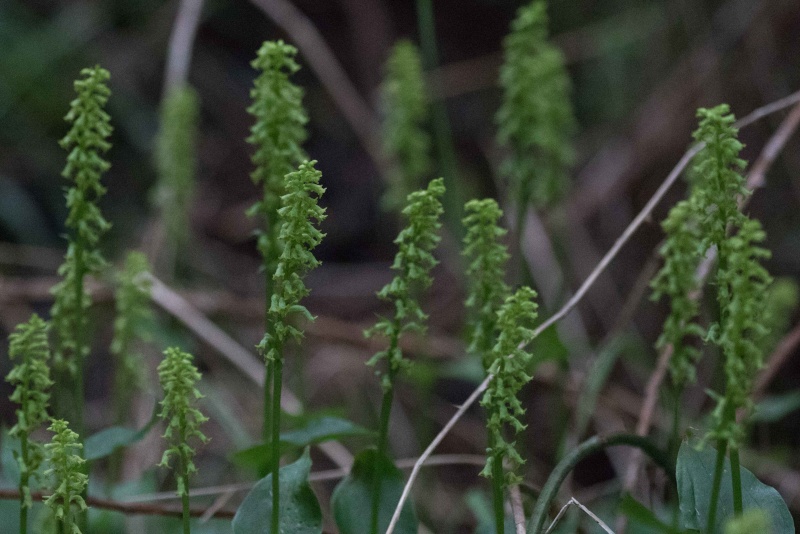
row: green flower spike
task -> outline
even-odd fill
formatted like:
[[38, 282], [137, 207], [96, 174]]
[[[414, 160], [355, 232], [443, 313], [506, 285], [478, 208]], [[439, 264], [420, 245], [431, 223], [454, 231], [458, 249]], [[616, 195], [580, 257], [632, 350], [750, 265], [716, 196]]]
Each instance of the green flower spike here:
[[432, 281], [430, 271], [438, 262], [434, 257], [432, 252], [441, 239], [437, 234], [441, 224], [440, 220], [443, 210], [440, 200], [445, 190], [443, 179], [439, 178], [430, 182], [427, 189], [413, 192], [408, 197], [407, 204], [402, 213], [408, 218], [408, 224], [398, 235], [394, 242], [399, 246], [391, 269], [399, 272], [392, 281], [378, 292], [378, 298], [393, 303], [395, 310], [394, 318], [381, 318], [376, 325], [366, 332], [369, 337], [379, 333], [389, 339], [390, 345], [388, 349], [377, 353], [368, 361], [368, 365], [374, 366], [383, 359], [387, 360], [387, 371], [382, 380], [384, 391], [391, 389], [395, 374], [408, 364], [399, 347], [399, 337], [404, 331], [411, 330], [424, 333], [427, 316], [422, 310], [416, 298], [417, 294], [431, 285]]
[[52, 477], [53, 487], [53, 493], [45, 500], [45, 504], [52, 509], [56, 519], [61, 525], [61, 533], [80, 534], [81, 532], [76, 522], [76, 507], [81, 511], [88, 509], [82, 495], [88, 485], [88, 476], [83, 472], [85, 460], [81, 458], [80, 453], [82, 446], [78, 441], [78, 435], [68, 428], [67, 422], [63, 420], [53, 420], [48, 430], [55, 433], [50, 443], [45, 445], [48, 453], [48, 460], [50, 467], [44, 474]]
[[146, 256], [140, 252], [130, 252], [126, 258], [124, 270], [118, 275], [115, 298], [116, 304], [116, 318], [114, 322], [114, 334], [110, 349], [115, 358], [115, 404], [118, 422], [123, 423], [130, 405], [131, 395], [134, 388], [143, 386], [142, 357], [136, 350], [136, 340], [148, 339], [152, 318], [152, 311], [150, 307], [150, 296], [151, 284], [147, 276], [150, 270]]
[[409, 194], [422, 186], [425, 178], [432, 168], [430, 135], [425, 131], [429, 113], [427, 97], [419, 51], [415, 45], [409, 41], [401, 40], [393, 48], [386, 65], [386, 77], [382, 87], [382, 95], [386, 113], [383, 125], [384, 150], [393, 165], [389, 177], [389, 187], [384, 196], [383, 203], [386, 208], [392, 210], [399, 209]]
[[74, 83], [77, 96], [65, 118], [73, 126], [59, 144], [70, 152], [62, 175], [73, 183], [66, 193], [68, 213], [66, 225], [69, 230], [68, 249], [64, 263], [58, 271], [63, 280], [52, 289], [55, 301], [51, 311], [53, 327], [56, 335], [55, 360], [57, 368], [67, 368], [73, 376], [80, 375], [81, 365], [90, 350], [86, 335], [87, 322], [86, 311], [92, 303], [84, 288], [84, 275], [99, 273], [106, 264], [98, 249], [99, 239], [112, 226], [103, 217], [97, 204], [106, 191], [100, 180], [102, 175], [111, 165], [100, 156], [112, 146], [106, 139], [111, 135], [110, 116], [103, 110], [111, 92], [106, 85], [110, 75], [107, 70], [97, 67], [80, 71], [84, 78]]
[[669, 345], [673, 346], [673, 354], [670, 360], [670, 369], [673, 384], [681, 391], [686, 385], [695, 381], [695, 366], [702, 353], [698, 348], [688, 343], [691, 338], [700, 339], [706, 334], [697, 321], [699, 309], [696, 293], [699, 289], [699, 282], [696, 277], [696, 271], [702, 260], [704, 250], [701, 248], [703, 239], [699, 226], [700, 220], [696, 197], [692, 196], [689, 200], [682, 201], [675, 205], [662, 225], [667, 237], [659, 252], [664, 259], [664, 265], [650, 284], [653, 289], [652, 300], [656, 301], [664, 296], [668, 297], [670, 304], [670, 312], [664, 324], [662, 333], [655, 344], [657, 348], [662, 349]]
[[255, 168], [251, 175], [253, 182], [263, 187], [263, 198], [248, 210], [248, 215], [257, 215], [264, 220], [267, 229], [259, 231], [258, 246], [264, 261], [267, 280], [267, 295], [271, 295], [272, 280], [280, 253], [280, 242], [281, 222], [278, 212], [285, 189], [284, 177], [293, 171], [306, 158], [301, 146], [307, 136], [305, 128], [308, 119], [302, 104], [303, 91], [289, 80], [289, 76], [299, 70], [299, 65], [293, 60], [298, 50], [282, 41], [263, 43], [252, 66], [260, 72], [250, 93], [253, 102], [247, 111], [256, 119], [247, 141], [257, 149], [251, 158]]
[[14, 454], [20, 470], [19, 490], [21, 503], [20, 518], [20, 532], [26, 532], [27, 511], [32, 505], [29, 482], [36, 473], [44, 458], [44, 449], [41, 444], [31, 439], [31, 434], [49, 420], [47, 409], [50, 397], [48, 390], [52, 384], [50, 377], [48, 363], [50, 356], [47, 338], [48, 324], [35, 314], [26, 323], [20, 324], [11, 335], [9, 353], [11, 360], [19, 360], [6, 377], [6, 381], [16, 388], [9, 399], [20, 406], [16, 411], [17, 421], [8, 434], [20, 440], [20, 452]]
[[59, 415], [68, 419], [78, 435], [84, 435], [84, 387], [83, 368], [90, 351], [87, 314], [92, 302], [84, 283], [86, 275], [98, 275], [106, 264], [99, 250], [100, 237], [112, 226], [101, 214], [98, 203], [106, 190], [100, 181], [102, 173], [108, 170], [111, 165], [100, 156], [111, 147], [107, 139], [112, 133], [109, 115], [103, 110], [111, 92], [105, 84], [111, 78], [107, 70], [97, 67], [81, 70], [83, 78], [73, 83], [78, 96], [71, 102], [70, 109], [65, 119], [73, 125], [59, 144], [70, 152], [62, 175], [72, 182], [65, 195], [68, 214], [66, 221], [68, 246], [64, 261], [58, 272], [62, 279], [52, 290], [54, 301], [51, 311], [51, 322], [54, 335], [54, 371], [57, 378], [54, 396]]
[[159, 466], [169, 467], [171, 458], [177, 459], [177, 494], [182, 497], [184, 533], [189, 533], [189, 476], [197, 471], [192, 459], [196, 452], [189, 444], [189, 440], [196, 438], [204, 443], [209, 440], [200, 430], [200, 426], [209, 419], [193, 406], [202, 396], [195, 386], [201, 375], [193, 363], [191, 354], [186, 353], [177, 348], [171, 347], [164, 352], [165, 357], [158, 367], [159, 380], [164, 392], [164, 399], [160, 402], [161, 408], [159, 415], [168, 425], [163, 436], [170, 443], [170, 447], [164, 452]]
[[537, 207], [548, 207], [562, 197], [569, 187], [567, 170], [575, 157], [569, 140], [575, 128], [575, 121], [569, 97], [570, 85], [561, 52], [548, 42], [546, 3], [541, 0], [537, 0], [519, 9], [509, 34], [504, 41], [505, 60], [500, 72], [500, 83], [503, 89], [503, 100], [496, 117], [498, 143], [509, 150], [509, 154], [501, 169], [502, 173], [509, 181], [513, 196], [521, 213], [532, 203]]
[[[380, 413], [376, 462], [384, 461], [387, 456], [389, 423], [393, 398], [394, 384], [398, 373], [410, 364], [404, 359], [399, 344], [401, 333], [411, 330], [424, 333], [427, 316], [422, 310], [417, 300], [418, 294], [431, 285], [430, 270], [438, 263], [432, 253], [441, 238], [437, 234], [441, 224], [440, 219], [443, 209], [440, 199], [445, 192], [444, 179], [440, 178], [431, 181], [426, 189], [413, 192], [407, 196], [407, 204], [402, 212], [408, 219], [407, 225], [398, 235], [394, 242], [399, 246], [391, 268], [399, 273], [378, 292], [378, 298], [393, 303], [395, 315], [391, 318], [382, 318], [369, 330], [365, 331], [366, 336], [382, 335], [388, 339], [389, 345], [386, 350], [378, 352], [366, 364], [374, 367], [382, 360], [387, 360], [386, 369], [381, 378], [383, 396]], [[377, 534], [381, 493], [381, 483], [376, 470], [373, 474], [372, 489], [371, 534]]]
[[171, 249], [182, 249], [188, 242], [190, 225], [189, 212], [194, 191], [194, 183], [197, 165], [196, 150], [200, 104], [196, 91], [187, 85], [171, 89], [164, 99], [160, 113], [160, 129], [156, 146], [156, 162], [159, 178], [153, 199], [163, 218]]
[[[277, 451], [280, 439], [281, 395], [284, 345], [289, 338], [300, 339], [303, 332], [291, 323], [291, 316], [298, 313], [313, 321], [313, 316], [300, 302], [309, 292], [303, 281], [303, 277], [320, 263], [311, 252], [325, 236], [317, 227], [325, 218], [325, 210], [317, 204], [325, 190], [320, 184], [321, 172], [315, 169], [316, 161], [308, 161], [301, 164], [298, 170], [285, 175], [285, 194], [281, 197], [282, 206], [278, 212], [279, 217], [282, 222], [280, 236], [283, 247], [273, 277], [274, 286], [267, 315], [267, 326], [265, 336], [257, 347], [268, 365], [267, 380], [271, 380], [272, 392], [269, 382], [265, 383], [265, 436]], [[272, 479], [272, 531], [278, 532], [280, 517], [280, 454], [274, 454], [271, 459], [270, 468]]]
[[491, 478], [503, 473], [503, 461], [509, 462], [511, 469], [504, 474], [505, 485], [518, 484], [521, 480], [514, 469], [525, 462], [515, 448], [515, 443], [507, 441], [503, 431], [507, 429], [516, 434], [526, 427], [520, 420], [525, 412], [517, 396], [522, 387], [530, 381], [532, 377], [526, 373], [533, 357], [523, 347], [533, 340], [533, 324], [538, 316], [537, 312], [538, 306], [534, 300], [538, 294], [530, 288], [523, 286], [506, 299], [497, 316], [498, 339], [493, 350], [494, 361], [488, 371], [494, 376], [483, 397], [481, 403], [489, 412], [488, 425], [490, 446], [487, 450], [487, 463], [480, 475]]
[[700, 109], [697, 114], [701, 122], [694, 135], [695, 139], [706, 143], [693, 170], [702, 233], [706, 238], [706, 247], [716, 247], [718, 258], [716, 281], [720, 318], [709, 329], [707, 337], [721, 348], [725, 361], [726, 386], [724, 396], [718, 396], [718, 404], [714, 412], [714, 429], [710, 435], [736, 448], [743, 437], [742, 425], [736, 423], [735, 412], [741, 408], [752, 409], [750, 395], [757, 372], [764, 364], [763, 342], [768, 332], [764, 324], [764, 316], [771, 278], [760, 262], [770, 256], [770, 252], [757, 245], [766, 238], [760, 224], [739, 211], [738, 199], [750, 193], [745, 187], [745, 179], [741, 172], [747, 163], [738, 157], [743, 146], [737, 139], [738, 132], [733, 126], [735, 120], [727, 105], [723, 104], [711, 109]]
[[311, 270], [320, 264], [311, 251], [321, 242], [324, 235], [317, 227], [325, 218], [325, 209], [318, 205], [319, 198], [324, 194], [325, 190], [319, 183], [322, 173], [315, 168], [316, 161], [302, 163], [298, 170], [286, 175], [286, 193], [282, 198], [283, 207], [278, 211], [283, 222], [280, 237], [283, 247], [274, 276], [275, 289], [271, 301], [267, 320], [274, 326], [259, 346], [266, 359], [272, 361], [282, 359], [282, 346], [290, 338], [300, 339], [303, 333], [289, 322], [289, 316], [294, 313], [300, 313], [310, 320], [314, 317], [299, 303], [309, 292], [303, 281], [303, 277]]
[[509, 258], [507, 247], [499, 241], [508, 233], [497, 224], [502, 215], [502, 211], [494, 199], [470, 200], [465, 206], [466, 217], [462, 220], [466, 230], [463, 255], [468, 258], [467, 276], [470, 283], [466, 306], [473, 313], [469, 325], [469, 343], [468, 351], [481, 357], [485, 371], [491, 366], [492, 360], [491, 352], [496, 340], [496, 329], [497, 313], [510, 291], [504, 281], [506, 264]]
[[711, 530], [715, 524], [725, 456], [729, 452], [734, 514], [741, 515], [743, 507], [743, 500], [738, 447], [744, 436], [743, 424], [736, 418], [737, 410], [744, 409], [749, 413], [752, 409], [751, 393], [757, 372], [763, 365], [763, 348], [767, 333], [765, 311], [771, 278], [760, 262], [769, 257], [769, 252], [758, 245], [765, 236], [760, 224], [739, 211], [739, 199], [748, 193], [741, 171], [747, 165], [738, 155], [743, 146], [738, 140], [733, 116], [725, 104], [710, 109], [700, 109], [697, 114], [700, 124], [694, 135], [695, 139], [705, 143], [705, 148], [698, 156], [693, 172], [695, 180], [693, 194], [697, 199], [700, 233], [705, 237], [701, 251], [715, 246], [718, 260], [716, 283], [719, 314], [717, 322], [711, 325], [706, 337], [719, 347], [723, 356], [726, 381], [724, 395], [714, 394], [718, 403], [712, 415], [712, 427], [707, 437], [716, 439], [717, 451], [707, 529]]

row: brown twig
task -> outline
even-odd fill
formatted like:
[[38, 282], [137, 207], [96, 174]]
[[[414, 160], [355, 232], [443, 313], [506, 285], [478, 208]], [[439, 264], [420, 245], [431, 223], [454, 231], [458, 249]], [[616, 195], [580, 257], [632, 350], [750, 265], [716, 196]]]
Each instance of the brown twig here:
[[793, 355], [800, 344], [800, 324], [797, 324], [789, 333], [783, 337], [768, 359], [765, 367], [757, 379], [754, 387], [753, 396], [754, 400], [760, 399], [764, 394], [768, 386], [791, 356]]
[[203, 0], [181, 0], [176, 16], [169, 42], [167, 60], [165, 68], [162, 97], [166, 96], [170, 90], [185, 84], [188, 77], [188, 72], [192, 54], [192, 49], [203, 6]]
[[[86, 499], [86, 503], [89, 507], [114, 511], [130, 515], [138, 514], [141, 515], [151, 515], [175, 517], [182, 517], [182, 509], [174, 507], [164, 507], [152, 504], [123, 502], [89, 496]], [[5, 500], [15, 500], [20, 498], [18, 489], [0, 489], [0, 499]], [[213, 517], [220, 519], [232, 519], [236, 512], [228, 510], [215, 510]], [[190, 515], [193, 517], [202, 517], [207, 509], [195, 507], [190, 509]], [[49, 496], [39, 492], [31, 492], [31, 498], [36, 501], [42, 501]]]

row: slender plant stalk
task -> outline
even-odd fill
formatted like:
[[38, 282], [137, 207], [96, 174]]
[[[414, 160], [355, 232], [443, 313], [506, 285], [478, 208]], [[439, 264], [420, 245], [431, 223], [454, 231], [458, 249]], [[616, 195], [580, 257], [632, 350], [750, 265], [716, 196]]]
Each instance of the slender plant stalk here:
[[[272, 500], [271, 531], [276, 533], [280, 532], [280, 442], [280, 402], [282, 386], [282, 374], [283, 362], [281, 357], [272, 362], [273, 374], [273, 396], [271, 406], [272, 410], [271, 423], [271, 445], [270, 470], [272, 477]], [[276, 344], [275, 349], [279, 354], [282, 354], [283, 347]]]
[[[281, 199], [285, 192], [285, 176], [296, 168], [305, 158], [301, 145], [307, 136], [305, 128], [308, 119], [302, 104], [303, 91], [288, 79], [300, 68], [294, 59], [298, 50], [282, 41], [268, 41], [263, 43], [251, 65], [260, 72], [250, 93], [253, 102], [247, 111], [256, 119], [247, 142], [255, 146], [256, 150], [251, 159], [255, 166], [251, 176], [253, 182], [263, 188], [262, 198], [247, 211], [250, 216], [256, 215], [262, 219], [265, 228], [258, 230], [258, 248], [263, 260], [265, 283], [265, 337], [274, 337], [273, 324], [269, 321], [272, 298], [276, 290], [275, 274], [282, 248], [281, 237], [282, 219], [279, 213]], [[265, 372], [262, 435], [265, 442], [269, 441], [272, 431], [274, 407], [271, 400], [274, 395], [274, 374], [267, 360]]]
[[402, 213], [408, 218], [408, 223], [395, 240], [398, 250], [391, 268], [400, 272], [378, 292], [378, 297], [393, 304], [395, 312], [393, 318], [381, 318], [375, 326], [365, 332], [367, 336], [380, 334], [388, 338], [389, 344], [388, 348], [375, 354], [366, 364], [373, 366], [382, 360], [387, 360], [386, 370], [381, 378], [381, 385], [383, 389], [377, 447], [377, 457], [373, 479], [372, 511], [370, 521], [370, 534], [378, 534], [378, 515], [381, 497], [381, 486], [378, 469], [379, 462], [387, 455], [388, 434], [394, 387], [399, 373], [410, 364], [404, 359], [399, 344], [400, 337], [404, 331], [413, 330], [424, 333], [427, 316], [422, 310], [416, 296], [433, 282], [429, 272], [438, 263], [432, 252], [440, 240], [437, 232], [441, 225], [440, 218], [443, 211], [440, 199], [446, 191], [442, 177], [431, 181], [426, 189], [413, 192], [407, 196], [407, 204]]
[[742, 514], [743, 510], [743, 498], [739, 452], [738, 447], [734, 446], [731, 446], [729, 452], [731, 469], [734, 515], [738, 516]]
[[[313, 316], [300, 302], [309, 292], [303, 281], [303, 277], [320, 263], [311, 252], [322, 240], [324, 235], [317, 227], [325, 218], [325, 210], [317, 204], [325, 189], [319, 184], [322, 173], [315, 169], [316, 161], [306, 161], [300, 165], [297, 171], [286, 174], [284, 183], [285, 193], [281, 198], [281, 206], [277, 213], [281, 220], [279, 240], [283, 246], [276, 265], [273, 278], [274, 286], [266, 319], [268, 326], [258, 348], [267, 365], [267, 379], [272, 371], [272, 397], [264, 396], [271, 411], [271, 417], [265, 416], [265, 424], [269, 424], [270, 462], [270, 473], [272, 477], [272, 505], [271, 520], [272, 532], [279, 532], [280, 522], [280, 458], [281, 398], [284, 350], [285, 343], [289, 338], [300, 339], [304, 333], [292, 324], [292, 316], [302, 314], [307, 320], [313, 320]], [[264, 389], [269, 389], [267, 382]]]
[[[494, 457], [492, 468], [492, 497], [495, 521], [496, 534], [504, 534], [505, 524], [504, 492], [505, 488], [504, 482], [503, 463], [503, 456], [497, 453]], [[494, 440], [490, 435], [489, 448], [495, 450], [497, 445]]]
[[715, 468], [712, 483], [712, 487], [707, 522], [706, 532], [712, 532], [716, 521], [717, 511], [725, 460], [727, 445], [727, 440], [719, 439], [717, 445], [717, 449], [715, 463]]

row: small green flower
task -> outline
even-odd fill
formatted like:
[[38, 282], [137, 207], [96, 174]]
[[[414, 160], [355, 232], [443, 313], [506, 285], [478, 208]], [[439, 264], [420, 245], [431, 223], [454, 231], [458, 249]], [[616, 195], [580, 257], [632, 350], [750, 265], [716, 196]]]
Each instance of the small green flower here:
[[54, 359], [57, 368], [67, 368], [73, 376], [79, 371], [79, 365], [88, 354], [89, 344], [85, 338], [87, 325], [86, 311], [92, 302], [83, 286], [84, 275], [98, 273], [107, 265], [98, 248], [100, 238], [112, 226], [103, 218], [97, 203], [107, 190], [100, 182], [102, 175], [111, 165], [100, 156], [111, 147], [107, 139], [112, 133], [109, 115], [103, 110], [111, 93], [106, 84], [110, 77], [109, 72], [98, 66], [80, 71], [84, 78], [74, 83], [77, 96], [65, 118], [73, 126], [59, 144], [70, 152], [62, 175], [73, 183], [66, 195], [68, 214], [66, 225], [69, 230], [67, 251], [64, 262], [58, 271], [63, 280], [52, 289], [55, 299], [51, 312], [53, 326], [56, 336]]
[[697, 114], [701, 121], [694, 138], [707, 144], [699, 155], [693, 171], [694, 178], [693, 195], [697, 198], [700, 230], [705, 239], [703, 249], [716, 247], [718, 260], [716, 282], [719, 319], [709, 328], [707, 338], [719, 346], [724, 357], [725, 383], [725, 395], [715, 395], [718, 402], [713, 414], [714, 423], [710, 436], [718, 440], [725, 440], [730, 447], [737, 448], [744, 435], [743, 426], [737, 422], [735, 415], [738, 409], [752, 410], [751, 392], [757, 372], [764, 364], [763, 346], [767, 333], [765, 311], [772, 278], [760, 263], [771, 254], [757, 244], [764, 241], [765, 235], [759, 222], [751, 219], [739, 210], [738, 199], [750, 193], [745, 187], [745, 179], [741, 172], [747, 163], [738, 157], [743, 146], [737, 139], [738, 132], [733, 126], [735, 119], [726, 104], [710, 109], [700, 109]]
[[86, 510], [87, 506], [81, 495], [84, 491], [88, 483], [88, 475], [82, 472], [85, 461], [80, 455], [80, 450], [82, 446], [78, 441], [78, 435], [68, 428], [67, 422], [63, 420], [53, 420], [48, 430], [55, 433], [50, 444], [45, 444], [48, 454], [48, 462], [50, 467], [44, 474], [52, 477], [52, 494], [45, 500], [45, 504], [52, 509], [57, 520], [62, 526], [62, 532], [68, 532], [72, 534], [81, 534], [80, 530], [76, 524], [75, 507], [82, 511]]
[[399, 209], [409, 194], [422, 186], [425, 178], [432, 168], [431, 155], [431, 139], [425, 128], [429, 116], [428, 101], [419, 51], [415, 45], [409, 41], [401, 40], [394, 45], [386, 65], [386, 77], [382, 87], [382, 94], [385, 113], [383, 124], [384, 150], [393, 164], [389, 177], [389, 185], [383, 199], [384, 206], [388, 209]]
[[271, 326], [258, 348], [267, 360], [282, 359], [282, 346], [288, 338], [301, 338], [303, 333], [289, 322], [289, 316], [294, 313], [300, 313], [310, 320], [314, 318], [300, 302], [309, 292], [303, 281], [303, 277], [320, 263], [311, 252], [322, 241], [324, 234], [316, 227], [326, 218], [325, 209], [318, 205], [319, 199], [326, 190], [319, 184], [322, 173], [315, 168], [317, 161], [303, 162], [297, 171], [286, 174], [286, 192], [281, 199], [282, 206], [279, 212], [282, 223], [280, 238], [284, 245], [274, 273], [274, 288], [268, 313], [268, 321]]
[[302, 104], [303, 91], [289, 80], [289, 76], [300, 69], [294, 58], [298, 50], [282, 41], [263, 43], [252, 66], [260, 72], [249, 95], [253, 102], [247, 111], [256, 119], [247, 141], [257, 149], [251, 158], [255, 168], [251, 175], [253, 182], [263, 187], [263, 198], [248, 210], [248, 215], [257, 215], [265, 220], [266, 230], [259, 231], [258, 246], [264, 261], [269, 287], [280, 253], [281, 220], [278, 213], [285, 190], [285, 176], [293, 171], [306, 157], [301, 146], [307, 136], [305, 128], [308, 118]]
[[538, 315], [538, 306], [534, 300], [538, 295], [531, 288], [523, 286], [507, 298], [497, 314], [498, 339], [492, 351], [493, 361], [488, 372], [494, 375], [480, 403], [489, 411], [487, 426], [490, 434], [489, 438], [490, 446], [487, 450], [487, 463], [480, 475], [491, 478], [494, 463], [506, 461], [511, 465], [511, 469], [505, 473], [505, 484], [518, 484], [521, 480], [514, 468], [524, 463], [513, 442], [506, 439], [504, 430], [515, 434], [526, 428], [520, 419], [526, 413], [517, 396], [522, 387], [530, 381], [532, 377], [526, 373], [533, 358], [523, 347], [532, 341], [534, 332], [533, 325]]
[[666, 295], [670, 302], [670, 313], [664, 323], [663, 330], [656, 343], [657, 348], [662, 349], [668, 345], [673, 346], [673, 354], [670, 360], [670, 370], [673, 382], [677, 386], [682, 388], [696, 379], [695, 366], [702, 352], [690, 343], [692, 338], [701, 339], [704, 335], [704, 330], [697, 322], [699, 310], [696, 294], [699, 289], [699, 282], [695, 275], [705, 253], [702, 247], [703, 237], [700, 231], [699, 211], [696, 198], [692, 197], [675, 205], [662, 225], [667, 237], [659, 252], [664, 259], [664, 265], [650, 284], [653, 289], [652, 300], [657, 300]]
[[509, 258], [507, 247], [499, 241], [508, 233], [497, 224], [502, 215], [502, 211], [494, 199], [470, 200], [465, 206], [466, 217], [462, 220], [466, 229], [463, 254], [469, 261], [466, 273], [469, 283], [469, 290], [465, 306], [472, 311], [472, 317], [469, 324], [469, 352], [480, 356], [487, 371], [492, 362], [491, 350], [496, 341], [496, 327], [497, 313], [509, 293], [509, 289], [504, 281], [506, 265]]
[[164, 393], [164, 399], [160, 402], [161, 408], [159, 416], [168, 424], [163, 437], [169, 441], [170, 447], [164, 452], [159, 466], [169, 467], [171, 459], [176, 458], [178, 463], [177, 488], [178, 495], [185, 496], [189, 495], [188, 480], [190, 474], [197, 471], [192, 459], [196, 451], [188, 444], [190, 439], [196, 438], [204, 443], [209, 440], [200, 430], [200, 426], [209, 419], [193, 406], [197, 400], [203, 397], [195, 386], [201, 375], [192, 362], [192, 355], [173, 347], [164, 352], [165, 357], [158, 367], [159, 380]]
[[368, 365], [375, 365], [382, 359], [388, 360], [388, 370], [383, 379], [383, 389], [391, 388], [392, 377], [407, 364], [398, 345], [400, 335], [405, 331], [412, 330], [424, 333], [427, 316], [422, 310], [417, 299], [417, 294], [431, 285], [432, 281], [430, 270], [438, 263], [432, 252], [441, 239], [437, 233], [441, 226], [440, 217], [443, 211], [440, 199], [445, 190], [443, 179], [439, 178], [431, 181], [426, 189], [414, 192], [408, 195], [407, 204], [402, 213], [408, 218], [408, 224], [398, 235], [394, 242], [399, 247], [391, 269], [399, 271], [391, 282], [378, 291], [378, 298], [393, 303], [395, 311], [393, 318], [382, 318], [365, 334], [369, 336], [380, 334], [390, 339], [389, 349], [377, 353], [368, 361]]
[[504, 41], [504, 63], [500, 72], [500, 84], [503, 89], [503, 101], [496, 116], [498, 143], [510, 151], [500, 171], [509, 180], [513, 197], [518, 204], [518, 209], [525, 210], [531, 201], [537, 207], [546, 207], [559, 200], [569, 188], [568, 169], [575, 156], [569, 139], [575, 129], [575, 120], [569, 98], [570, 84], [561, 52], [548, 42], [546, 3], [541, 0], [537, 0], [520, 8], [512, 25], [511, 31]]
[[41, 444], [31, 439], [31, 434], [50, 419], [47, 410], [50, 398], [48, 390], [52, 384], [48, 363], [50, 353], [47, 338], [48, 324], [34, 313], [27, 323], [19, 324], [10, 337], [9, 357], [13, 360], [19, 360], [6, 377], [6, 381], [16, 388], [9, 399], [20, 406], [16, 411], [17, 421], [8, 434], [19, 439], [21, 447], [20, 453], [14, 455], [20, 469], [20, 482], [21, 504], [25, 509], [32, 506], [29, 483], [30, 478], [35, 475], [44, 458], [44, 449]]

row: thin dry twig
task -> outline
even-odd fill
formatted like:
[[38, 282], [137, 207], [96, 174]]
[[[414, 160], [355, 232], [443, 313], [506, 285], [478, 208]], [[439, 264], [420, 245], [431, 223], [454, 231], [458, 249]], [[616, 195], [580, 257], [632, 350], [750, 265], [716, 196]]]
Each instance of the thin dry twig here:
[[203, 6], [203, 0], [181, 0], [176, 16], [169, 42], [167, 60], [165, 68], [163, 92], [164, 97], [170, 90], [185, 84], [188, 77], [188, 72], [192, 54], [192, 49]]
[[560, 520], [563, 515], [570, 506], [576, 506], [594, 520], [603, 530], [609, 534], [615, 534], [599, 517], [573, 497], [560, 509], [560, 510], [554, 520], [545, 532], [545, 534], [549, 534]]
[[[698, 143], [689, 148], [654, 194], [625, 230], [576, 292], [561, 309], [534, 330], [534, 338], [572, 311], [589, 290], [594, 282], [613, 260], [621, 248], [648, 217], [694, 156], [704, 147], [704, 143]], [[489, 374], [439, 433], [420, 457], [420, 462], [430, 455], [458, 420], [477, 399], [480, 393], [487, 387], [494, 375]], [[776, 102], [757, 109], [735, 123], [736, 127], [743, 127], [768, 114], [764, 112], [764, 108], [775, 112], [800, 102], [800, 91]], [[400, 512], [413, 484], [417, 470], [416, 465], [407, 482], [386, 533], [391, 534], [399, 518]]]
[[[152, 515], [174, 517], [182, 517], [182, 512], [181, 508], [162, 507], [157, 505], [140, 503], [124, 502], [99, 498], [90, 496], [85, 499], [88, 506], [93, 508], [109, 510], [131, 515], [137, 514], [142, 515]], [[20, 498], [18, 489], [0, 489], [0, 500], [15, 500]], [[235, 512], [228, 510], [215, 510], [213, 518], [229, 519], [233, 518]], [[201, 517], [206, 513], [206, 508], [190, 508], [190, 515], [193, 517]], [[39, 492], [31, 492], [31, 498], [36, 501], [42, 501], [50, 496]]]
[[[485, 456], [469, 454], [443, 454], [429, 457], [424, 463], [425, 467], [462, 465], [483, 466], [486, 460]], [[254, 486], [255, 482], [239, 483], [197, 488], [192, 488], [190, 498], [214, 495], [220, 495], [250, 490]], [[309, 473], [309, 481], [318, 482], [341, 479], [348, 474], [349, 469], [339, 468]], [[160, 492], [156, 493], [139, 495], [129, 497], [125, 502], [151, 502], [181, 499], [175, 492]], [[418, 458], [404, 458], [395, 461], [398, 468], [403, 469], [413, 468]]]
[[511, 505], [512, 513], [514, 520], [516, 534], [526, 534], [526, 522], [520, 489], [518, 485], [515, 484], [509, 487], [509, 498]]
[[760, 399], [764, 394], [766, 389], [784, 365], [800, 345], [800, 324], [798, 324], [787, 334], [783, 337], [768, 359], [765, 367], [757, 379], [754, 388], [753, 396], [754, 400]]
[[363, 147], [373, 160], [380, 171], [386, 166], [376, 133], [379, 129], [377, 118], [346, 73], [329, 46], [312, 22], [295, 6], [287, 0], [250, 0], [253, 4], [261, 10], [290, 36], [338, 107], [358, 138]]
[[472, 393], [457, 411], [454, 415], [446, 424], [416, 461], [413, 467], [386, 532], [386, 534], [392, 534], [393, 531], [399, 519], [403, 506], [409, 495], [414, 482], [422, 466], [455, 424], [472, 405], [486, 388], [493, 377], [490, 373], [484, 380]]

